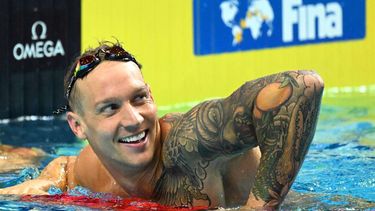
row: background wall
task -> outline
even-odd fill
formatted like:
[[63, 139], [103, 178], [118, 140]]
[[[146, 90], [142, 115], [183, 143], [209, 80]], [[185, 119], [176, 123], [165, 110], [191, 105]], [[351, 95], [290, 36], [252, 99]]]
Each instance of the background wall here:
[[25, 1], [0, 0], [0, 18], [1, 16], [0, 44], [0, 119], [5, 119], [14, 118], [27, 115], [52, 115], [52, 111], [66, 103], [63, 96], [63, 78], [67, 67], [80, 51], [81, 31], [80, 19], [81, 15], [80, 1], [70, 0], [41, 0]]
[[96, 45], [98, 40], [118, 38], [130, 52], [134, 54], [144, 67], [143, 71], [146, 81], [151, 85], [154, 96], [159, 105], [167, 105], [200, 100], [212, 97], [227, 96], [244, 82], [261, 76], [286, 70], [303, 69], [313, 69], [319, 72], [324, 79], [328, 92], [340, 90], [333, 87], [361, 86], [375, 84], [374, 68], [375, 50], [375, 0], [366, 1], [366, 34], [364, 39], [352, 41], [336, 42], [257, 50], [247, 51], [242, 51], [212, 55], [198, 56], [194, 55], [193, 8], [193, 1], [187, 0], [176, 1], [166, 0], [152, 1], [140, 0], [136, 1], [120, 0], [105, 1], [95, 0], [82, 0], [82, 49]]

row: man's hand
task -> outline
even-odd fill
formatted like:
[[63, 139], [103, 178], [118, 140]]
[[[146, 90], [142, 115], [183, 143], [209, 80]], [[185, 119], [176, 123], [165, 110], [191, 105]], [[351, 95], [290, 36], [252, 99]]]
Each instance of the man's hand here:
[[36, 167], [40, 165], [39, 161], [42, 157], [46, 155], [46, 154], [43, 150], [35, 148], [15, 147], [8, 145], [0, 145], [0, 157], [1, 155], [0, 164], [0, 172], [6, 172], [18, 170], [23, 169], [27, 167]]
[[74, 156], [62, 156], [57, 158], [47, 165], [38, 178], [24, 182], [15, 186], [5, 188], [0, 190], [0, 194], [13, 194], [17, 195], [34, 194], [48, 194], [48, 189], [52, 186], [59, 188], [64, 192], [67, 188], [71, 188], [76, 185], [73, 174], [74, 170], [73, 169], [76, 157]]
[[35, 180], [30, 180], [14, 186], [2, 189], [0, 189], [0, 194], [5, 194], [24, 195], [28, 194], [37, 195], [44, 195], [48, 194], [48, 189], [55, 184], [54, 182], [46, 180], [34, 179]]

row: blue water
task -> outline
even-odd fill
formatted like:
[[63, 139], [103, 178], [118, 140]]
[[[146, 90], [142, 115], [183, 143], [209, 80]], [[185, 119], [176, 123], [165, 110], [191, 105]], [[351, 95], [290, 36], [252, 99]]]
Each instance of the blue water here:
[[[315, 136], [304, 163], [290, 193], [281, 208], [285, 210], [313, 210], [352, 209], [371, 210], [375, 209], [375, 128], [374, 109], [370, 107], [326, 106], [322, 107]], [[1, 143], [10, 145], [41, 148], [48, 153], [40, 162], [39, 166], [19, 171], [0, 173], [0, 186], [7, 186], [33, 177], [52, 159], [61, 155], [76, 155], [85, 144], [74, 137], [64, 120], [47, 118], [47, 120], [16, 120], [5, 123], [0, 123], [0, 139]], [[21, 202], [12, 196], [0, 196], [0, 210], [28, 210], [34, 208], [40, 210], [92, 210], [86, 207], [62, 205], [49, 205], [31, 202]]]
[[[292, 188], [296, 192], [301, 193], [304, 202], [292, 197], [283, 204], [294, 206], [285, 206], [286, 208], [337, 209], [348, 209], [352, 208], [359, 209], [375, 209], [375, 120], [372, 115], [374, 111], [372, 107], [354, 107], [322, 106], [316, 133], [308, 154], [297, 178]], [[293, 200], [301, 203], [295, 204]]]

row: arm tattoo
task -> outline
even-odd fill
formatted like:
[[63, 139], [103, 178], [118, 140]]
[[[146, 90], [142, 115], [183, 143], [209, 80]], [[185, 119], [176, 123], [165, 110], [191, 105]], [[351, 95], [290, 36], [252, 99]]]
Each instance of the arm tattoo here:
[[175, 124], [163, 145], [163, 157], [164, 169], [160, 179], [158, 181], [154, 193], [154, 198], [161, 203], [173, 206], [193, 205], [193, 199], [210, 201], [207, 194], [202, 193], [203, 185], [203, 181], [206, 177], [206, 173], [205, 169], [208, 165], [208, 161], [201, 159], [196, 159], [199, 157], [198, 148], [198, 140], [196, 130], [196, 120], [197, 112], [199, 107], [197, 106], [187, 113], [180, 119]]
[[[296, 72], [276, 78], [275, 82], [280, 84], [279, 88], [287, 92], [287, 98], [279, 105], [268, 110], [262, 109], [258, 107], [254, 109], [254, 124], [256, 125], [257, 139], [262, 153], [261, 162], [256, 177], [255, 183], [252, 192], [256, 198], [260, 198], [266, 202], [265, 207], [270, 207], [274, 208], [279, 206], [288, 192], [301, 166], [314, 134], [323, 88], [312, 85], [305, 82], [305, 78], [311, 78], [314, 73], [304, 72]], [[262, 103], [255, 100], [255, 105], [258, 106]]]
[[[174, 206], [193, 205], [193, 200], [205, 200], [210, 205], [210, 197], [203, 192], [204, 186], [204, 181], [207, 177], [207, 168], [212, 160], [220, 156], [242, 152], [259, 145], [262, 153], [261, 162], [258, 170], [254, 187], [252, 191], [255, 196], [267, 202], [269, 206], [277, 206], [286, 194], [290, 187], [299, 169], [313, 136], [322, 92], [310, 87], [303, 83], [305, 75], [314, 75], [310, 72], [289, 72], [270, 76], [246, 83], [226, 99], [207, 101], [196, 106], [176, 121], [167, 137], [163, 147], [163, 157], [164, 169], [161, 177], [157, 183], [153, 197], [161, 203]], [[268, 105], [257, 98], [262, 97], [262, 92], [280, 95], [282, 99], [277, 99], [274, 104]], [[267, 92], [267, 88], [276, 84], [278, 89], [274, 91]], [[313, 94], [305, 95], [307, 88], [313, 89]]]
[[[255, 139], [247, 135], [237, 134], [240, 141], [235, 142], [235, 133], [233, 129], [234, 120], [231, 120], [232, 127], [229, 127], [224, 118], [230, 118], [224, 115], [223, 100], [214, 100], [205, 102], [193, 108], [180, 119], [172, 129], [168, 136], [163, 148], [163, 161], [165, 169], [155, 188], [154, 198], [161, 203], [174, 206], [193, 205], [193, 200], [205, 200], [210, 205], [210, 199], [208, 195], [202, 192], [204, 185], [203, 181], [206, 179], [207, 175], [206, 169], [211, 161], [221, 155], [231, 154], [235, 151], [242, 151], [250, 146], [247, 139]], [[249, 121], [239, 118], [237, 120], [238, 125], [245, 124], [249, 124]]]

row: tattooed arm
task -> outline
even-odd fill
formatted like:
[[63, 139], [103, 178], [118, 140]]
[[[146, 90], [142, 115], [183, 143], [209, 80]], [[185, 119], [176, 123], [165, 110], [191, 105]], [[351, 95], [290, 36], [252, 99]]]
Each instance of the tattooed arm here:
[[194, 200], [207, 201], [209, 206], [216, 206], [211, 203], [212, 196], [204, 192], [210, 162], [220, 156], [231, 155], [259, 146], [262, 154], [254, 186], [251, 191], [246, 206], [251, 207], [262, 206], [276, 208], [282, 202], [297, 174], [314, 134], [323, 88], [323, 83], [319, 76], [312, 72], [303, 71], [276, 74], [248, 82], [242, 86], [226, 99], [212, 100], [201, 103], [182, 116], [171, 130], [164, 143], [163, 152], [165, 169], [155, 189], [155, 198], [162, 203], [172, 205], [195, 205]]
[[223, 103], [233, 110], [234, 130], [237, 134], [235, 140], [241, 140], [240, 136], [246, 136], [246, 131], [254, 125], [255, 128], [256, 142], [259, 146], [262, 154], [259, 166], [257, 172], [254, 186], [252, 189], [246, 207], [252, 207], [277, 208], [282, 202], [289, 190], [301, 166], [310, 144], [313, 138], [317, 121], [323, 89], [323, 83], [320, 77], [313, 72], [304, 71], [288, 72], [270, 76], [251, 82], [246, 83]]

